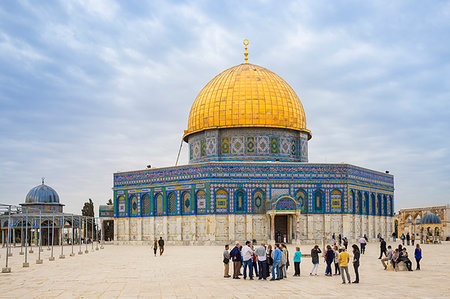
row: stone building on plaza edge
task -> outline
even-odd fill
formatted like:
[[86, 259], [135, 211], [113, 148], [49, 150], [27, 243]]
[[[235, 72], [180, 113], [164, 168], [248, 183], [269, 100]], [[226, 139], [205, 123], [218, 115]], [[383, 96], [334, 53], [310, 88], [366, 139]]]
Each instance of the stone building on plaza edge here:
[[115, 173], [113, 186], [114, 210], [114, 240], [118, 243], [148, 243], [161, 236], [170, 244], [220, 244], [246, 240], [271, 241], [285, 239], [289, 243], [319, 242], [324, 234], [328, 240], [334, 232], [353, 240], [366, 233], [369, 238], [375, 238], [378, 233], [384, 236], [391, 236], [393, 227], [394, 180], [392, 175], [347, 164], [308, 163], [308, 141], [312, 136], [306, 125], [306, 116], [299, 98], [292, 88], [278, 75], [263, 67], [247, 63], [247, 51], [245, 63], [229, 68], [212, 79], [200, 92], [192, 106], [183, 139], [189, 146], [189, 165]]

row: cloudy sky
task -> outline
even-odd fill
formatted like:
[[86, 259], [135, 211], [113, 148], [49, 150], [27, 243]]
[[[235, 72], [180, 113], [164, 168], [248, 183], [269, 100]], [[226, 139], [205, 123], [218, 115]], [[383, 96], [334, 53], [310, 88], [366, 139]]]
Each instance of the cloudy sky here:
[[[221, 71], [243, 62], [243, 38], [249, 38], [249, 62], [266, 67], [284, 78], [301, 98], [307, 117], [307, 125], [314, 135], [309, 144], [309, 162], [345, 162], [381, 171], [389, 170], [395, 177], [395, 209], [413, 206], [449, 203], [450, 183], [450, 3], [443, 1], [308, 1], [289, 2], [272, 1], [173, 1], [102, 1], [98, 0], [60, 1], [23, 1], [8, 0], [0, 2], [0, 203], [22, 203], [29, 189], [39, 184], [42, 176], [57, 191], [68, 212], [80, 212], [83, 202], [91, 197], [96, 205], [105, 203], [112, 196], [112, 172], [141, 169], [150, 164], [155, 167], [174, 166], [183, 130], [187, 128], [188, 113], [197, 94], [206, 83]], [[187, 164], [187, 152], [184, 146], [181, 162]]]

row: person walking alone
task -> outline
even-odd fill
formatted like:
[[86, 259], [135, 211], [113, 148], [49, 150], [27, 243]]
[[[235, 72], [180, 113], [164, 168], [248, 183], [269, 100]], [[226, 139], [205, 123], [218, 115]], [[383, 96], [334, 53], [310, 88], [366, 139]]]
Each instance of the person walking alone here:
[[288, 258], [287, 254], [287, 250], [284, 244], [281, 244], [280, 246], [281, 254], [282, 252], [280, 264], [281, 279], [287, 278], [286, 271]]
[[162, 255], [164, 251], [164, 247], [165, 243], [162, 237], [161, 236], [158, 242], [160, 252], [160, 256]]
[[224, 278], [228, 278], [232, 276], [229, 275], [229, 265], [230, 257], [229, 248], [229, 244], [225, 245], [225, 249], [223, 253], [224, 272]]
[[156, 257], [156, 255], [158, 247], [158, 242], [156, 238], [154, 238], [153, 247], [154, 256]]
[[355, 273], [356, 279], [355, 277], [355, 281], [352, 282], [354, 283], [359, 283], [359, 274], [358, 270], [360, 263], [360, 252], [358, 246], [355, 244], [352, 245], [353, 251], [353, 265]]
[[422, 249], [421, 249], [419, 244], [416, 244], [415, 253], [415, 257], [417, 265], [416, 270], [420, 270], [420, 261], [422, 258]]
[[238, 243], [236, 243], [235, 247], [231, 250], [230, 255], [233, 262], [233, 279], [241, 279], [239, 278], [241, 263], [241, 259], [240, 244]]
[[380, 254], [379, 259], [381, 259], [383, 255], [383, 253], [386, 257], [386, 243], [384, 239], [382, 238], [380, 238]]
[[342, 284], [345, 284], [346, 282], [344, 273], [346, 274], [347, 280], [350, 285], [351, 281], [350, 276], [348, 269], [348, 265], [350, 257], [348, 253], [345, 248], [346, 247], [341, 247], [342, 252], [340, 253], [338, 257], [339, 261], [339, 266], [341, 271], [342, 281], [343, 281]]
[[409, 231], [406, 235], [407, 246], [411, 245], [410, 244], [410, 236]]
[[300, 276], [300, 266], [302, 253], [300, 251], [300, 247], [296, 247], [296, 251], [294, 255], [294, 267], [295, 271], [294, 276]]
[[316, 276], [317, 276], [319, 261], [319, 253], [321, 253], [321, 251], [318, 245], [315, 245], [313, 249], [311, 251], [311, 255], [313, 266], [311, 270], [310, 275], [314, 275], [313, 274], [314, 271]]
[[411, 245], [414, 246], [415, 244], [415, 234], [414, 232], [411, 236]]
[[365, 248], [367, 241], [366, 237], [361, 237], [359, 241], [361, 248], [361, 254], [364, 254], [365, 252]]

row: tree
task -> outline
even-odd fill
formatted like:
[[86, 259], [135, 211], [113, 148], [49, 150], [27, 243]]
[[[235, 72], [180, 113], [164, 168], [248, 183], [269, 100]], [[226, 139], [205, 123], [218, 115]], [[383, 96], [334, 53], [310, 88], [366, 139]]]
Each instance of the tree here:
[[[103, 222], [104, 232], [104, 237], [106, 241], [108, 241], [113, 240], [114, 234], [114, 222], [112, 221], [105, 221]], [[110, 198], [107, 203], [107, 205], [112, 206], [113, 204], [112, 200]]]
[[[94, 206], [93, 202], [89, 197], [89, 201], [84, 203], [82, 210], [82, 216], [94, 217], [95, 216], [94, 211]], [[90, 219], [87, 221], [87, 225], [85, 222], [85, 237], [87, 238], [91, 237], [93, 240], [92, 231], [92, 227], [93, 223], [92, 219]], [[95, 237], [95, 233], [94, 231], [94, 235]], [[95, 231], [95, 226], [94, 229]]]

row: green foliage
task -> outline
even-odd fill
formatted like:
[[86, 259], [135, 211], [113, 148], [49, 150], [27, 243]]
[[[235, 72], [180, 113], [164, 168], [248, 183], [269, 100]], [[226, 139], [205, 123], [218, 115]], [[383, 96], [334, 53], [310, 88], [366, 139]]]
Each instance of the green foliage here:
[[89, 201], [85, 203], [82, 209], [82, 214], [83, 216], [87, 216], [94, 217], [94, 206], [93, 202], [89, 197]]

